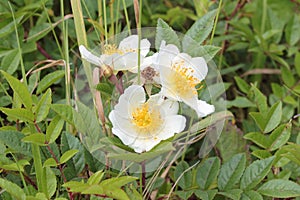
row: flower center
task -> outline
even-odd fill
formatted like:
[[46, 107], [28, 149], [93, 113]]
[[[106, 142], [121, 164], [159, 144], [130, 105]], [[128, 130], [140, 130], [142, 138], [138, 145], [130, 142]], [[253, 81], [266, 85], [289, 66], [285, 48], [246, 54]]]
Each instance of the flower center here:
[[195, 70], [190, 67], [188, 69], [187, 67], [183, 67], [184, 61], [179, 61], [181, 62], [177, 62], [172, 65], [172, 68], [175, 72], [173, 79], [175, 84], [174, 85], [174, 90], [182, 96], [188, 97], [192, 97], [193, 95], [197, 95], [197, 92], [196, 87], [201, 81], [197, 78], [192, 75], [192, 74], [194, 71]]
[[135, 124], [138, 131], [138, 132], [143, 133], [152, 133], [158, 130], [160, 127], [162, 121], [160, 113], [158, 110], [154, 110], [149, 109], [149, 105], [148, 103], [144, 103], [139, 107], [135, 109], [132, 113], [132, 122]]

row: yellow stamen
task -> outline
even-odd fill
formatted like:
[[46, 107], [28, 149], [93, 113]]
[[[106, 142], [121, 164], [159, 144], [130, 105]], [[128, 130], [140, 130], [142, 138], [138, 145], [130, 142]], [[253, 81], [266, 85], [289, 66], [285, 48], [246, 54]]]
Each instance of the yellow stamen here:
[[182, 59], [182, 61], [174, 63], [172, 66], [172, 68], [175, 72], [173, 77], [172, 78], [174, 82], [174, 90], [181, 96], [191, 97], [193, 95], [197, 95], [197, 91], [196, 87], [201, 81], [197, 78], [192, 75], [192, 74], [194, 71], [195, 70], [190, 67], [188, 69], [187, 67], [183, 67], [184, 62]]
[[149, 110], [149, 105], [148, 103], [144, 103], [139, 107], [135, 109], [132, 113], [132, 121], [136, 126], [138, 132], [143, 133], [156, 133], [157, 131], [160, 127], [162, 121], [160, 113], [158, 110], [150, 109]]

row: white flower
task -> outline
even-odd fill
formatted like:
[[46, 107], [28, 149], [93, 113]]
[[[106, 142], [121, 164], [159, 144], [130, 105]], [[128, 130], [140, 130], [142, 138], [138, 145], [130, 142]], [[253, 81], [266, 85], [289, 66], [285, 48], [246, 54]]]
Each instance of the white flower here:
[[[136, 72], [138, 64], [138, 35], [131, 35], [120, 42], [119, 46], [109, 44], [104, 46], [103, 53], [100, 57], [96, 56], [90, 52], [82, 45], [79, 48], [82, 58], [86, 59], [89, 62], [98, 66], [105, 64], [112, 67], [114, 71], [128, 70]], [[145, 57], [148, 53], [150, 49], [150, 42], [146, 39], [142, 39], [140, 43], [140, 63], [142, 63]]]
[[160, 95], [152, 95], [146, 102], [145, 92], [142, 86], [134, 85], [128, 87], [120, 97], [118, 103], [110, 113], [109, 118], [113, 125], [112, 132], [115, 135], [119, 137], [124, 144], [129, 146], [134, 149], [134, 151], [139, 153], [150, 150], [162, 140], [165, 140], [171, 137], [176, 133], [183, 131], [185, 127], [186, 121], [185, 117], [177, 114], [179, 107], [178, 103], [170, 100], [163, 100]]
[[183, 102], [189, 106], [197, 112], [198, 117], [203, 117], [211, 113], [215, 110], [214, 106], [209, 104], [204, 101], [198, 99], [197, 87], [205, 77], [207, 75], [208, 69], [207, 65], [205, 61], [202, 57], [192, 57], [185, 53], [179, 53], [177, 46], [170, 44], [166, 46], [164, 41], [163, 41], [160, 48], [156, 63], [159, 67], [160, 77], [162, 88], [161, 93], [165, 96], [174, 100], [178, 101]]

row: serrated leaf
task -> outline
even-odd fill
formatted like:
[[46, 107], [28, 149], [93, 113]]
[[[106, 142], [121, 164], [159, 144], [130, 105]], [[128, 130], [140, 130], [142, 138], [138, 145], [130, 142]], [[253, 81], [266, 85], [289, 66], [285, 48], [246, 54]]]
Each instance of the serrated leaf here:
[[33, 133], [35, 134], [31, 134], [23, 138], [22, 141], [25, 142], [35, 144], [42, 146], [46, 146], [46, 139], [44, 134], [40, 133]]
[[78, 154], [78, 150], [76, 149], [72, 149], [70, 150], [69, 150], [64, 153], [63, 154], [60, 159], [60, 164], [66, 163], [69, 159], [71, 159], [77, 152]]
[[57, 116], [53, 118], [46, 130], [46, 141], [49, 143], [53, 143], [59, 136], [63, 128], [64, 124], [64, 120], [59, 117], [61, 116]]
[[11, 88], [13, 89], [14, 93], [26, 108], [31, 109], [32, 107], [33, 102], [32, 101], [31, 95], [28, 91], [25, 85], [22, 83], [20, 81], [9, 74], [1, 70], [0, 70], [2, 74], [3, 74], [5, 78], [8, 82]]
[[183, 52], [186, 53], [193, 57], [202, 57], [204, 58], [206, 62], [208, 62], [213, 59], [216, 54], [221, 50], [221, 48], [216, 46], [211, 45], [207, 45], [201, 46], [199, 44], [195, 43], [195, 44], [192, 43], [188, 46], [190, 47]]
[[26, 198], [26, 196], [23, 190], [17, 185], [16, 184], [4, 179], [0, 178], [0, 187], [11, 195], [17, 200], [25, 200]]
[[34, 121], [34, 116], [32, 112], [26, 109], [22, 108], [0, 108], [0, 110], [8, 116], [16, 120], [18, 119], [19, 120], [23, 122], [33, 123]]
[[240, 189], [233, 189], [231, 190], [230, 190], [222, 192], [218, 192], [218, 194], [222, 195], [229, 198], [233, 200], [239, 200], [243, 191]]
[[254, 200], [252, 199], [259, 200], [263, 200], [263, 198], [258, 192], [251, 190], [247, 191], [245, 191], [242, 193], [241, 200]]
[[40, 122], [46, 118], [49, 112], [50, 108], [50, 106], [52, 99], [51, 95], [52, 95], [51, 89], [49, 88], [43, 95], [39, 101], [35, 109], [35, 118], [37, 123]]
[[186, 189], [192, 186], [192, 174], [191, 170], [186, 171], [189, 167], [188, 163], [184, 161], [180, 161], [182, 162], [179, 162], [175, 169], [174, 176], [176, 182], [178, 179], [178, 184], [182, 189]]
[[213, 200], [218, 191], [219, 190], [213, 189], [215, 190], [207, 190], [205, 191], [201, 190], [197, 190], [194, 192], [197, 197], [203, 200]]
[[19, 65], [21, 58], [20, 54], [18, 49], [13, 49], [15, 50], [12, 50], [2, 59], [1, 64], [2, 69], [6, 71], [7, 73], [12, 74], [16, 71]]
[[245, 169], [246, 163], [246, 158], [245, 154], [238, 154], [234, 156], [229, 160], [229, 161], [223, 164], [220, 170], [220, 173], [218, 177], [218, 188], [223, 191], [234, 189], [234, 187], [239, 181]]
[[136, 177], [128, 176], [124, 176], [120, 177], [115, 177], [108, 179], [104, 180], [99, 184], [105, 188], [109, 187], [110, 188], [120, 188], [125, 185], [136, 180], [137, 179]]
[[266, 121], [264, 117], [261, 113], [257, 112], [250, 112], [249, 114], [254, 120], [257, 125], [262, 132], [263, 132], [264, 129], [266, 125]]
[[213, 158], [209, 158], [199, 165], [198, 169], [197, 167], [196, 181], [201, 190], [206, 190], [210, 188], [210, 187], [215, 181], [219, 173], [220, 167], [220, 161], [218, 157], [211, 157]]
[[250, 190], [254, 188], [257, 184], [261, 182], [265, 176], [269, 173], [270, 169], [271, 169], [274, 158], [275, 157], [271, 157], [269, 158], [255, 161], [248, 166], [245, 171], [241, 179], [240, 186], [241, 189], [246, 190]]
[[27, 156], [32, 157], [31, 148], [30, 144], [29, 144], [22, 142], [22, 140], [24, 137], [24, 136], [21, 132], [10, 130], [1, 130], [0, 133], [0, 141], [4, 144], [8, 146], [9, 148], [14, 150], [15, 152], [20, 153]]
[[275, 129], [271, 134], [269, 138], [270, 139], [270, 143], [269, 150], [272, 151], [273, 151], [281, 147], [289, 140], [291, 133], [291, 124], [289, 123], [287, 124], [283, 124]]
[[277, 179], [273, 179], [275, 180], [271, 180], [265, 183], [257, 190], [259, 193], [264, 195], [267, 196], [278, 198], [284, 198], [299, 197], [300, 195], [300, 185], [294, 182], [287, 180]]
[[158, 19], [156, 30], [155, 45], [156, 49], [159, 49], [162, 41], [164, 40], [166, 43], [167, 44], [172, 44], [176, 46], [180, 49], [181, 48], [180, 45], [179, 39], [175, 31], [164, 21], [162, 19]]
[[207, 13], [195, 22], [187, 32], [184, 37], [183, 40], [182, 45], [183, 43], [183, 51], [187, 50], [189, 47], [190, 40], [192, 40], [200, 44], [206, 39], [212, 30], [215, 16], [216, 16], [217, 10], [213, 10]]
[[266, 136], [259, 132], [249, 132], [251, 133], [247, 133], [244, 137], [244, 138], [253, 142], [257, 145], [265, 149], [267, 149], [270, 145], [269, 141], [266, 137]]
[[38, 94], [42, 92], [57, 81], [63, 77], [64, 77], [65, 71], [63, 70], [58, 70], [56, 71], [55, 71], [46, 75], [39, 83], [37, 89], [36, 93]]

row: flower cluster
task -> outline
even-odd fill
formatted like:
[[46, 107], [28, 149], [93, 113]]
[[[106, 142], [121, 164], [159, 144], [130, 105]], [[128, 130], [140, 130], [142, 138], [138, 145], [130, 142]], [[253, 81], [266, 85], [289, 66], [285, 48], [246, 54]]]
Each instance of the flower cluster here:
[[[186, 118], [178, 113], [180, 101], [191, 107], [197, 113], [198, 117], [204, 117], [211, 113], [215, 110], [214, 106], [198, 99], [198, 90], [201, 89], [201, 83], [207, 75], [208, 69], [206, 62], [202, 57], [192, 57], [185, 53], [181, 53], [175, 45], [171, 44], [167, 44], [163, 40], [160, 46], [159, 51], [150, 56], [147, 56], [150, 50], [150, 42], [146, 39], [140, 40], [140, 70], [141, 84], [135, 84], [128, 87], [120, 97], [118, 103], [110, 113], [109, 118], [113, 126], [112, 133], [120, 138], [123, 143], [129, 146], [139, 153], [150, 150], [163, 140], [165, 140], [184, 130], [186, 126]], [[80, 46], [79, 49], [82, 57], [88, 61], [98, 66], [109, 65], [115, 72], [127, 70], [133, 73], [138, 73], [138, 35], [132, 35], [122, 40], [118, 47], [114, 45], [106, 45], [101, 56], [96, 56], [87, 50], [84, 46]], [[146, 93], [143, 87], [144, 83], [154, 83], [162, 88], [159, 93], [146, 97]]]

